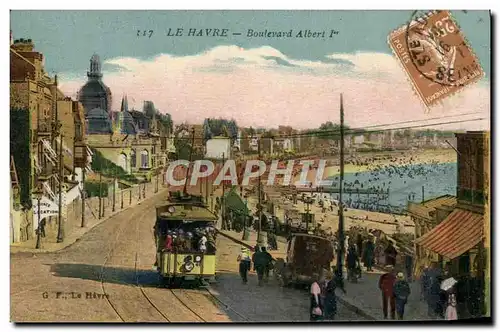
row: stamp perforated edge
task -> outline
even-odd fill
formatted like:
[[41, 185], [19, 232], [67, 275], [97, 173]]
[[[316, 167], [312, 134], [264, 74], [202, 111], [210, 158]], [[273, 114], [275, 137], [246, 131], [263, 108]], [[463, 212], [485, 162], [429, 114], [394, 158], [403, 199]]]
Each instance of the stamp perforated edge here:
[[[443, 105], [443, 101], [453, 97], [469, 86], [473, 85], [485, 77], [485, 73], [476, 54], [470, 44], [470, 43], [463, 33], [463, 31], [458, 23], [449, 10], [445, 10], [450, 18], [458, 29], [460, 37], [461, 37], [469, 50], [473, 59], [478, 65], [481, 71], [481, 74], [473, 78], [465, 84], [458, 86], [456, 91], [443, 97], [439, 97], [429, 104], [426, 103], [423, 95], [413, 78], [408, 71], [406, 67], [402, 62], [399, 57], [396, 50], [393, 47], [391, 43], [391, 39], [406, 31], [408, 23], [411, 27], [418, 23], [409, 22], [390, 32], [387, 38], [387, 42], [391, 50], [399, 65], [406, 74], [407, 78], [410, 82], [412, 87], [425, 109], [425, 113], [429, 113], [432, 108], [439, 105]], [[429, 18], [433, 15], [438, 14], [437, 10], [432, 10], [418, 17], [424, 17]], [[413, 17], [411, 21], [414, 21]]]

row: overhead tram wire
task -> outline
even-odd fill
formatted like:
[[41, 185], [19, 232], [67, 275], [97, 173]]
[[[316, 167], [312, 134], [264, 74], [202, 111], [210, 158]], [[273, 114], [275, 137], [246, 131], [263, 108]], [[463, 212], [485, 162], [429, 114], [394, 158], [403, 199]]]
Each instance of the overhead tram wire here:
[[[434, 126], [463, 123], [468, 122], [473, 122], [487, 120], [487, 118], [482, 117], [478, 118], [460, 120], [417, 125], [391, 128], [384, 128], [376, 130], [364, 130], [370, 127], [356, 128], [351, 128], [343, 131], [345, 135], [354, 134], [361, 134], [378, 133], [388, 131], [409, 129], [420, 128], [424, 128]], [[340, 135], [340, 129], [333, 130], [317, 131], [312, 131], [304, 133], [293, 134], [289, 135], [275, 135], [269, 138], [277, 139], [294, 138], [313, 136], [320, 138], [325, 137], [322, 138], [327, 138], [331, 135]], [[404, 123], [412, 123], [425, 121], [429, 121], [429, 119], [423, 119], [425, 120], [420, 120], [400, 122], [389, 124], [373, 125], [377, 127], [389, 126]], [[241, 137], [240, 140], [248, 140], [252, 139], [252, 137]], [[178, 139], [190, 139], [190, 137], [179, 137]], [[205, 137], [197, 137], [197, 139], [202, 139]]]

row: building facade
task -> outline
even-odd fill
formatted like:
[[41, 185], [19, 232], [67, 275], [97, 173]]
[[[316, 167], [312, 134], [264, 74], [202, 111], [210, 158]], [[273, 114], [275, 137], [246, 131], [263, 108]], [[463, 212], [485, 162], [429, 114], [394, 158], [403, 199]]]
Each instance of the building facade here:
[[456, 287], [460, 298], [458, 303], [459, 317], [463, 318], [484, 316], [487, 312], [489, 288], [489, 272], [490, 260], [488, 248], [489, 244], [489, 210], [489, 132], [467, 132], [462, 134], [457, 134], [458, 167], [456, 196], [457, 203], [453, 210], [433, 229], [416, 239], [415, 244], [438, 254], [440, 265], [452, 275], [458, 282]]
[[[10, 46], [10, 70], [11, 134], [11, 150], [22, 191], [24, 209], [30, 209], [33, 205], [33, 194], [37, 193], [55, 202], [58, 198], [60, 187], [62, 195], [71, 184], [71, 177], [74, 173], [75, 163], [75, 141], [85, 144], [85, 139], [81, 130], [84, 126], [82, 105], [66, 97], [58, 88], [57, 76], [51, 79], [45, 71], [43, 63], [44, 59], [43, 55], [35, 50], [35, 46], [31, 39], [17, 39]], [[24, 218], [21, 222], [14, 222], [12, 226], [13, 238], [23, 242], [35, 236], [35, 231], [38, 225], [38, 218], [33, 218], [33, 209], [31, 209], [28, 218]], [[50, 217], [47, 224], [49, 228], [54, 218]], [[63, 148], [61, 149], [61, 135]]]

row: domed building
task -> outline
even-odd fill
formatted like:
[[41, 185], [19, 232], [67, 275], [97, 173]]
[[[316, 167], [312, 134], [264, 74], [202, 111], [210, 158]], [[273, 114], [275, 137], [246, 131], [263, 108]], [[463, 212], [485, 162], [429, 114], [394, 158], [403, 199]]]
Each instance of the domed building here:
[[108, 112], [99, 108], [95, 108], [90, 111], [86, 114], [87, 128], [87, 134], [112, 134], [112, 127]]
[[98, 108], [110, 113], [112, 100], [111, 95], [111, 90], [102, 82], [101, 64], [99, 56], [95, 53], [90, 60], [90, 69], [87, 73], [88, 80], [86, 84], [82, 87], [78, 93], [78, 99], [82, 104], [85, 110], [85, 114], [87, 115], [89, 111]]

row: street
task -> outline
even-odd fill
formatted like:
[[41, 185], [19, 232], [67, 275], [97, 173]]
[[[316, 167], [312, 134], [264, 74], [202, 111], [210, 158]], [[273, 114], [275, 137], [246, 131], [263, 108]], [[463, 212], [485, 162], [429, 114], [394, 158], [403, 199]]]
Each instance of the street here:
[[[222, 236], [217, 239], [217, 253], [218, 273], [217, 282], [207, 289], [175, 289], [159, 288], [159, 277], [152, 269], [155, 252], [152, 230], [155, 219], [155, 206], [166, 199], [166, 193], [149, 198], [135, 207], [123, 211], [91, 230], [73, 245], [59, 252], [46, 254], [20, 253], [11, 254], [11, 320], [15, 322], [249, 322], [284, 321], [307, 321], [309, 317], [309, 294], [304, 290], [280, 288], [273, 279], [262, 287], [257, 287], [256, 275], [251, 273], [249, 284], [243, 285], [237, 273], [236, 257], [240, 249], [239, 245]], [[338, 320], [362, 320], [355, 313], [339, 304]]]

